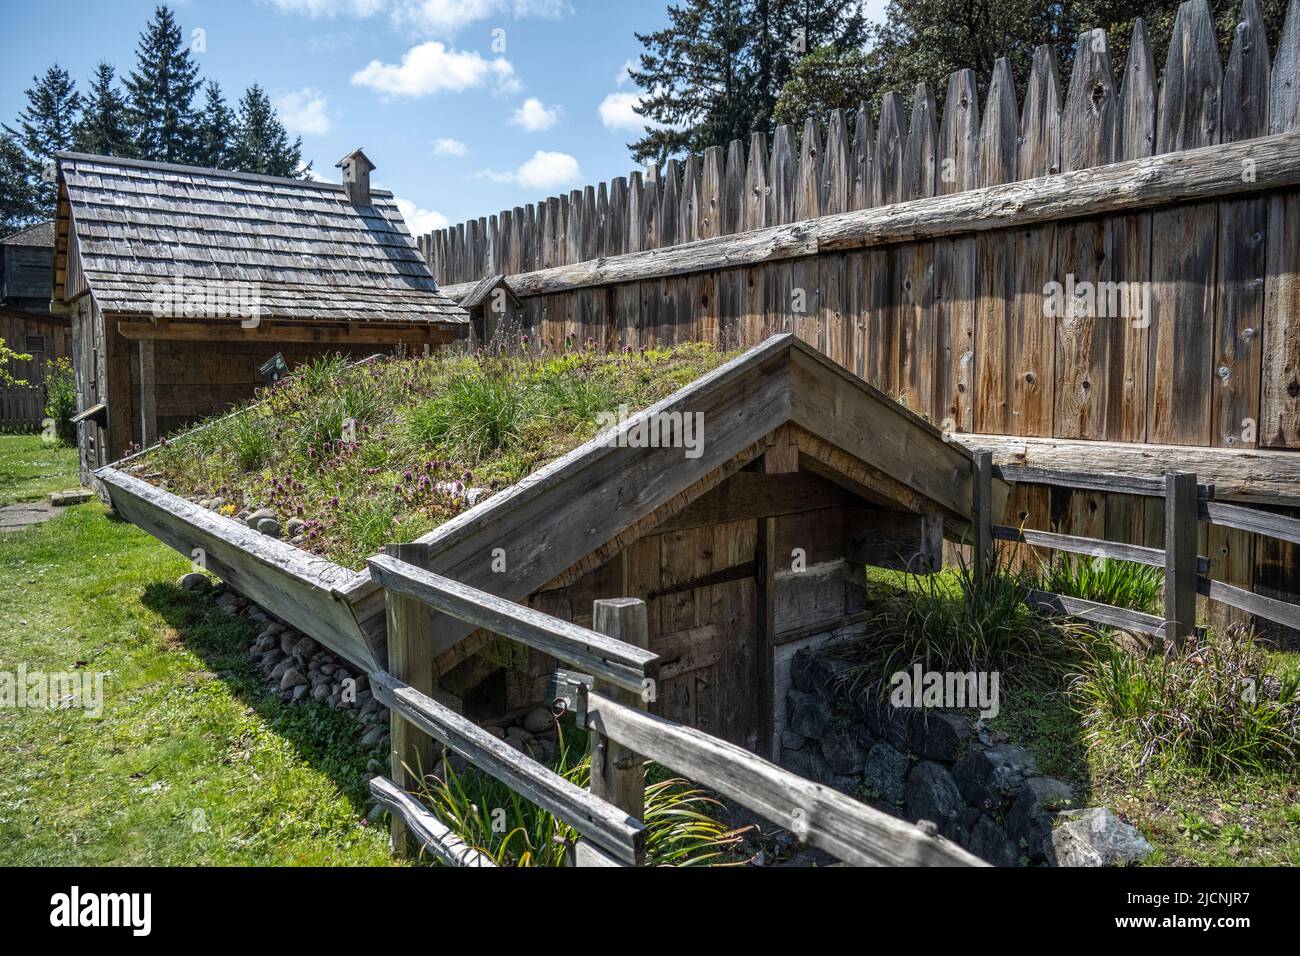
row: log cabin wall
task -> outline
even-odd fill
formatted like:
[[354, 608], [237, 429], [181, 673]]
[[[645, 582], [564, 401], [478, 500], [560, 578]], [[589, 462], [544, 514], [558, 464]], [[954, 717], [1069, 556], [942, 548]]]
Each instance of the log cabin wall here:
[[[875, 118], [868, 107], [777, 130], [770, 148], [762, 134], [642, 173], [436, 232], [420, 241], [434, 275], [445, 287], [504, 272], [521, 299], [518, 331], [556, 347], [570, 341], [634, 347], [699, 339], [726, 347], [748, 346], [775, 332], [792, 331], [938, 425], [960, 432], [1233, 448], [1300, 449], [1300, 190], [1292, 183], [1279, 189], [1124, 209], [1089, 218], [1081, 205], [1051, 220], [909, 241], [905, 233], [862, 251], [826, 253], [797, 226], [776, 237], [757, 230], [865, 209], [1065, 174], [1300, 130], [1300, 2], [1292, 1], [1272, 58], [1257, 3], [1247, 0], [1226, 67], [1221, 63], [1208, 4], [1191, 0], [1180, 7], [1161, 81], [1156, 74], [1143, 21], [1135, 26], [1122, 74], [1113, 71], [1104, 30], [1080, 36], [1068, 85], [1062, 84], [1051, 47], [1037, 50], [1021, 104], [1006, 60], [990, 76], [981, 110], [973, 72], [954, 72], [939, 104], [923, 83], [910, 99], [887, 93]], [[1159, 500], [1020, 485], [1005, 517], [1008, 523], [1154, 545], [1163, 519]], [[1227, 529], [1203, 530], [1202, 548], [1223, 580], [1293, 600], [1300, 598], [1300, 558], [1295, 547]], [[810, 252], [755, 254], [756, 264], [728, 269], [699, 260], [679, 274], [622, 282], [603, 259], [748, 233], [767, 247], [804, 244]], [[1115, 290], [1110, 317], [1072, 299], [1058, 316], [1044, 311], [1049, 282]], [[566, 282], [556, 270], [583, 262], [596, 279]], [[1143, 179], [1140, 167], [1112, 187], [1120, 195]], [[1236, 161], [1243, 182], [1261, 173], [1250, 160]]]
[[[263, 386], [257, 368], [278, 353], [282, 353], [289, 368], [294, 369], [324, 354], [340, 354], [355, 362], [376, 353], [391, 351], [391, 347], [372, 345], [351, 346], [342, 344], [318, 346], [302, 343], [140, 340], [132, 343], [133, 360], [130, 364], [132, 396], [140, 396], [142, 371], [147, 373], [151, 363], [156, 422], [155, 437], [169, 434], [235, 405], [252, 399], [257, 388]], [[138, 413], [132, 431], [132, 441], [142, 445], [141, 422]], [[151, 362], [139, 362], [141, 349], [152, 349]]]

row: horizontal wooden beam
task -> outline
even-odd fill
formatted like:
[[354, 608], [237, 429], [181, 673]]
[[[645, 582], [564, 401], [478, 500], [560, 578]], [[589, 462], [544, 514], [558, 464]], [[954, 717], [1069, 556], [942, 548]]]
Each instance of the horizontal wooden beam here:
[[646, 680], [655, 678], [657, 654], [557, 618], [384, 555], [369, 558], [368, 564], [373, 578], [380, 586], [419, 600], [434, 609], [466, 623], [516, 640], [623, 688], [638, 693], [644, 691]]
[[598, 844], [605, 852], [630, 865], [639, 865], [644, 861], [645, 829], [641, 823], [516, 750], [513, 746], [387, 673], [376, 670], [369, 679], [376, 698], [402, 717], [462, 755], [472, 764], [505, 784], [517, 793], [574, 827], [580, 834]]
[[1157, 616], [1072, 597], [1034, 590], [1029, 592], [1026, 601], [1031, 606], [1043, 610], [1133, 632], [1159, 637], [1163, 636], [1165, 621]]
[[592, 691], [586, 693], [585, 724], [591, 729], [668, 768], [755, 811], [764, 818], [795, 833], [803, 842], [816, 846], [849, 863], [866, 866], [909, 865], [983, 866], [987, 864], [945, 839], [927, 834], [917, 827], [783, 769], [735, 745], [708, 734], [622, 704]]
[[436, 858], [451, 867], [493, 868], [497, 865], [487, 856], [462, 840], [421, 803], [386, 777], [378, 776], [370, 779], [370, 792], [378, 804], [404, 820], [407, 830]]
[[[971, 449], [986, 448], [994, 453], [994, 462], [1011, 478], [1008, 466], [1051, 472], [1089, 473], [1110, 480], [1119, 475], [1151, 479], [1170, 471], [1194, 472], [1201, 483], [1213, 486], [1215, 499], [1281, 505], [1300, 505], [1300, 452], [1257, 449], [1237, 449], [1019, 437], [979, 434], [950, 434], [950, 440]], [[1147, 494], [1139, 486], [1109, 488], [1118, 493]]]
[[[994, 537], [999, 540], [1022, 543], [1054, 550], [1132, 562], [1149, 566], [1162, 568], [1166, 566], [1166, 555], [1163, 550], [1129, 544], [1035, 530], [996, 525], [994, 529]], [[1198, 556], [1198, 573], [1209, 573], [1209, 560], [1204, 556]]]
[[129, 340], [301, 343], [369, 345], [395, 344], [399, 342], [441, 344], [456, 341], [460, 327], [437, 325], [422, 325], [370, 327], [365, 323], [354, 324], [333, 322], [263, 323], [257, 327], [247, 329], [232, 323], [154, 323], [146, 321], [120, 320], [117, 325], [118, 333]]
[[1300, 545], [1300, 520], [1286, 516], [1214, 501], [1200, 503], [1201, 520], [1217, 525], [1255, 533]]
[[1271, 598], [1222, 582], [1202, 576], [1197, 580], [1197, 592], [1211, 599], [1284, 626], [1295, 629], [1300, 629], [1300, 605]]
[[742, 470], [712, 491], [704, 495], [674, 517], [658, 527], [657, 533], [705, 527], [765, 517], [774, 517], [819, 510], [860, 500], [843, 488], [811, 472], [774, 475]]
[[[615, 257], [601, 258], [509, 277], [510, 287], [522, 297], [749, 266], [895, 243], [1021, 227], [1039, 223], [1093, 217], [1207, 199], [1278, 190], [1300, 185], [1300, 133], [1292, 132], [1264, 138], [1159, 155], [974, 190], [845, 213]], [[1241, 172], [1248, 161], [1255, 170], [1255, 177], [1243, 177]]]
[[[1163, 498], [1165, 494], [1165, 482], [1163, 476], [1143, 476], [1081, 471], [1049, 470], [1007, 464], [995, 465], [994, 474], [1008, 482], [1023, 484], [1035, 484], [1072, 489]], [[1213, 499], [1215, 486], [1202, 484], [1198, 489], [1199, 497], [1203, 500]]]

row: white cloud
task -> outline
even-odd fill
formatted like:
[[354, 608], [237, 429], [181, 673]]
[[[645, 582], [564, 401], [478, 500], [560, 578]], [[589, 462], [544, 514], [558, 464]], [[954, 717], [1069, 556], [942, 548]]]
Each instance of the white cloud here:
[[418, 236], [437, 230], [446, 228], [449, 224], [448, 218], [439, 212], [421, 209], [412, 201], [399, 197], [394, 200], [402, 216], [412, 234]]
[[436, 141], [434, 145], [434, 151], [435, 155], [441, 155], [461, 157], [468, 155], [469, 150], [466, 144], [458, 140], [451, 138], [443, 138]]
[[308, 16], [315, 19], [347, 16], [363, 18], [371, 16], [383, 10], [387, 4], [387, 0], [270, 0], [271, 3], [283, 12]]
[[636, 113], [634, 108], [641, 102], [641, 95], [634, 93], [617, 92], [608, 94], [598, 107], [598, 112], [604, 126], [611, 130], [620, 130], [643, 131], [648, 121]]
[[275, 109], [288, 132], [292, 134], [317, 135], [327, 134], [332, 129], [332, 120], [328, 112], [327, 96], [323, 93], [310, 87], [305, 87], [300, 90], [277, 93], [272, 99]]
[[531, 159], [512, 172], [486, 170], [479, 173], [478, 177], [501, 183], [513, 183], [523, 188], [543, 190], [581, 183], [583, 177], [578, 161], [570, 155], [557, 152], [537, 151]]
[[639, 66], [637, 62], [630, 59], [625, 61], [615, 78], [615, 83], [617, 87], [622, 87], [632, 82], [630, 72]]
[[492, 80], [500, 91], [511, 92], [520, 86], [509, 61], [500, 57], [489, 61], [476, 52], [450, 50], [440, 42], [430, 41], [411, 48], [404, 54], [400, 65], [386, 64], [376, 59], [351, 77], [353, 85], [366, 86], [388, 96], [417, 97], [446, 91], [457, 92], [479, 87]]
[[531, 132], [545, 131], [555, 125], [559, 118], [559, 108], [547, 108], [540, 99], [533, 97], [526, 100], [521, 107], [514, 111], [511, 119], [511, 123]]
[[428, 36], [450, 37], [471, 24], [488, 18], [512, 16], [516, 19], [531, 18], [558, 19], [574, 11], [572, 5], [568, 0], [393, 0], [392, 18], [396, 24], [416, 30]]

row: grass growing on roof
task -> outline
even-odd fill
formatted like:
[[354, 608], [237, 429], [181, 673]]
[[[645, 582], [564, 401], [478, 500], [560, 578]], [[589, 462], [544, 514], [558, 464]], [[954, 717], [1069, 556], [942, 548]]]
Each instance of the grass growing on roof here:
[[269, 506], [285, 521], [296, 516], [306, 522], [304, 548], [354, 569], [388, 542], [418, 538], [470, 506], [467, 489], [501, 490], [597, 435], [600, 414], [648, 408], [731, 358], [699, 343], [670, 348], [607, 354], [590, 349], [537, 355], [525, 347], [508, 356], [446, 352], [428, 357], [393, 357], [351, 367], [339, 356], [318, 359], [238, 411], [163, 444], [139, 461], [139, 471], [168, 490], [189, 498], [224, 498], [226, 515]]

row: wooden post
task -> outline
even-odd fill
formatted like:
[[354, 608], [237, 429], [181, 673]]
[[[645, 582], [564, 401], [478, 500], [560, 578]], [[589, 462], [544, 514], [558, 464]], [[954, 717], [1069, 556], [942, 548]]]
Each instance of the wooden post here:
[[978, 449], [974, 454], [973, 479], [972, 524], [974, 535], [973, 561], [975, 578], [982, 582], [993, 572], [994, 566], [992, 498], [992, 479], [993, 475], [992, 452]]
[[[637, 820], [644, 818], [645, 775], [643, 758], [614, 741], [605, 738], [593, 730], [590, 734], [591, 767], [590, 790], [593, 795], [607, 801]], [[641, 648], [649, 647], [647, 608], [645, 602], [637, 599], [595, 600], [593, 607], [593, 630]], [[643, 696], [597, 679], [593, 689], [606, 696], [629, 706], [645, 709]], [[598, 854], [583, 853], [586, 840], [578, 844], [577, 866], [601, 865]]]
[[1198, 484], [1196, 475], [1187, 473], [1166, 473], [1165, 524], [1166, 548], [1165, 595], [1165, 637], [1179, 646], [1195, 631], [1198, 564], [1197, 546], [1198, 534]]
[[[400, 595], [390, 590], [386, 592], [388, 673], [428, 696], [433, 692], [432, 619], [430, 609], [418, 600]], [[408, 791], [418, 788], [421, 774], [428, 774], [434, 770], [434, 742], [431, 737], [402, 718], [395, 709], [390, 714], [390, 777], [398, 787]], [[429, 545], [417, 544], [388, 545], [386, 553], [397, 560], [427, 568]], [[408, 833], [405, 823], [398, 814], [391, 814], [390, 846], [393, 852], [400, 855], [418, 851]]]

